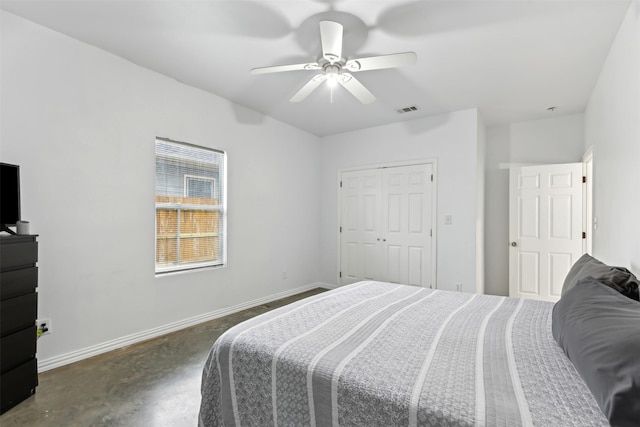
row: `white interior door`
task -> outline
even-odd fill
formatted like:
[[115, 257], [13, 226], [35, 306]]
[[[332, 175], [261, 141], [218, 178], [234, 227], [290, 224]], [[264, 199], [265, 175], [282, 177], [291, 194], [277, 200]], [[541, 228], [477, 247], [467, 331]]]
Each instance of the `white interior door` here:
[[363, 280], [379, 280], [428, 287], [432, 287], [434, 274], [432, 225], [433, 217], [433, 185], [432, 180], [433, 164], [416, 165], [343, 172], [341, 192], [340, 271], [341, 285]]
[[378, 169], [343, 172], [341, 179], [341, 223], [340, 227], [341, 249], [341, 271], [340, 276], [342, 285], [364, 280], [375, 280], [380, 277], [378, 261], [381, 249], [378, 240], [382, 234], [380, 228], [381, 200], [381, 175]]
[[510, 169], [510, 246], [509, 278], [510, 296], [556, 301], [560, 298], [563, 282], [571, 266], [583, 254], [582, 196], [582, 163], [569, 164], [529, 166]]
[[380, 278], [385, 281], [427, 287], [431, 286], [431, 237], [432, 211], [431, 207], [432, 193], [431, 177], [432, 173], [432, 164], [388, 168], [382, 169], [382, 221], [381, 225], [382, 237], [382, 253]]

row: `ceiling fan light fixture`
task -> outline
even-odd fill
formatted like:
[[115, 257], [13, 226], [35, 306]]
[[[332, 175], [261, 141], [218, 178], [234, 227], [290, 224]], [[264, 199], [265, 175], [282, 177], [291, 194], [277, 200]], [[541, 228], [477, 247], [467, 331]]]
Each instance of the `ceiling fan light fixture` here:
[[328, 64], [330, 65], [325, 66], [325, 75], [327, 82], [328, 86], [332, 88], [336, 86], [338, 82], [337, 81], [340, 75], [341, 70], [339, 66], [332, 64]]

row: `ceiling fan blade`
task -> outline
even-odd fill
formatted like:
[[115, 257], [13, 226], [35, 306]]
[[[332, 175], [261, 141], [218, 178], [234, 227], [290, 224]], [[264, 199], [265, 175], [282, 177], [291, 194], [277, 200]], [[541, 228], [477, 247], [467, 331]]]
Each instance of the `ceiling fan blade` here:
[[374, 95], [363, 85], [349, 73], [342, 73], [337, 80], [338, 82], [363, 104], [367, 104], [372, 103], [376, 99]]
[[318, 74], [306, 83], [290, 100], [290, 102], [299, 102], [303, 100], [312, 92], [323, 82], [327, 79], [324, 74]]
[[418, 56], [413, 52], [403, 52], [405, 53], [400, 53], [385, 55], [354, 59], [347, 61], [344, 68], [352, 72], [402, 67], [415, 64]]
[[329, 21], [319, 21], [323, 56], [326, 60], [332, 63], [339, 61], [342, 55], [343, 30], [343, 26], [337, 22]]
[[296, 64], [275, 66], [261, 67], [251, 69], [251, 74], [261, 74], [279, 72], [289, 71], [304, 70], [317, 70], [321, 69], [318, 63], [307, 63], [303, 64]]

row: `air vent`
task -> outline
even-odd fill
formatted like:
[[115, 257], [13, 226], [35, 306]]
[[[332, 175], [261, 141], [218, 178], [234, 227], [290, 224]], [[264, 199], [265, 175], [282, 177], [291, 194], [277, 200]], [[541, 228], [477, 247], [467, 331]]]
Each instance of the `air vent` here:
[[405, 107], [397, 110], [398, 115], [399, 114], [402, 114], [411, 112], [416, 111], [419, 109], [418, 107], [414, 105], [414, 106]]

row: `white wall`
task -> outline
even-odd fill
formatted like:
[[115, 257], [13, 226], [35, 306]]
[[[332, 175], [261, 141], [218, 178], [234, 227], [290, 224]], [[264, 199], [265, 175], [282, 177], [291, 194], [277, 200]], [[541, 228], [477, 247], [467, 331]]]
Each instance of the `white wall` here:
[[[461, 283], [464, 291], [476, 291], [476, 213], [478, 137], [479, 126], [477, 109], [472, 109], [395, 124], [376, 127], [322, 138], [320, 151], [321, 175], [319, 197], [321, 201], [321, 281], [336, 285], [338, 268], [337, 255], [337, 223], [338, 175], [341, 170], [352, 167], [372, 165], [416, 159], [437, 159], [437, 252], [437, 288], [453, 290], [456, 282]], [[444, 225], [444, 215], [452, 215], [453, 221], [452, 225]]]
[[478, 114], [476, 170], [476, 240], [476, 284], [475, 291], [484, 295], [485, 291], [485, 215], [486, 179], [486, 127], [482, 116]]
[[[181, 320], [312, 284], [319, 277], [319, 199], [315, 191], [319, 187], [318, 138], [140, 67], [105, 52], [2, 11], [1, 126], [1, 161], [21, 165], [23, 219], [31, 221], [33, 231], [39, 234], [39, 316], [52, 318], [53, 333], [38, 340], [38, 357], [42, 361]], [[154, 138], [159, 136], [220, 149], [228, 152], [228, 268], [154, 277]], [[287, 280], [282, 279], [281, 271], [287, 271]]]
[[500, 295], [508, 295], [509, 241], [509, 164], [550, 164], [580, 162], [584, 151], [584, 123], [582, 114], [577, 114], [491, 127], [487, 129], [485, 212], [485, 293]]
[[594, 215], [598, 222], [598, 229], [594, 231], [593, 250], [595, 256], [608, 263], [629, 268], [640, 276], [640, 81], [640, 0], [633, 0], [610, 51], [589, 101], [585, 115], [585, 147], [593, 146], [594, 186]]

